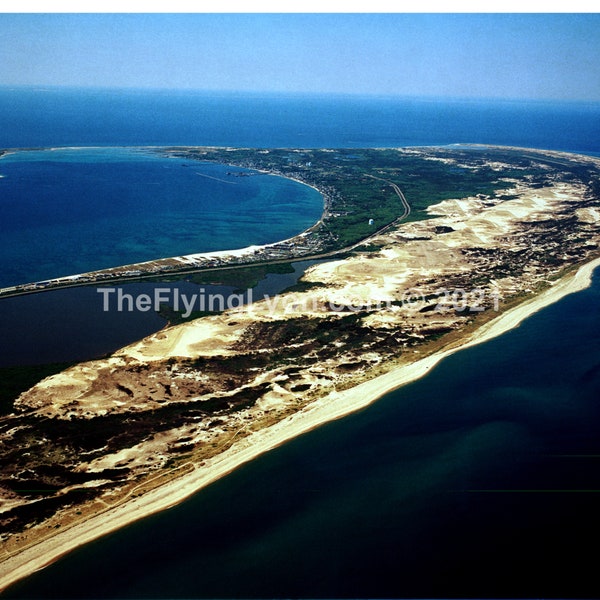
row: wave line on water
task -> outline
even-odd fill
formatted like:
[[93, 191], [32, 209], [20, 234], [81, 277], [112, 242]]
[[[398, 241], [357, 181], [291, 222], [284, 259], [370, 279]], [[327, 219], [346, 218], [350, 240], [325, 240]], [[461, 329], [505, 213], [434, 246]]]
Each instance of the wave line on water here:
[[220, 182], [233, 185], [237, 185], [237, 182], [228, 181], [218, 178], [211, 176], [195, 171], [195, 174], [200, 176]]

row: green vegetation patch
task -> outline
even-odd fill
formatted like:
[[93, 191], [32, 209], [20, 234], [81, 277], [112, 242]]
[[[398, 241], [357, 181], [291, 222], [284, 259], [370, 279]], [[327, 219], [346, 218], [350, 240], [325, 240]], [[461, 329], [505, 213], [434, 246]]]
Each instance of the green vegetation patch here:
[[186, 279], [194, 283], [201, 285], [219, 285], [236, 287], [236, 291], [244, 291], [256, 287], [261, 280], [271, 273], [280, 274], [287, 274], [294, 273], [294, 268], [288, 263], [280, 264], [267, 264], [237, 268], [224, 269], [215, 271], [208, 271], [187, 275]]
[[[557, 179], [590, 182], [592, 167], [535, 153], [496, 147], [442, 147], [404, 150], [392, 149], [278, 149], [264, 150], [220, 148], [181, 148], [167, 150], [172, 154], [198, 160], [230, 164], [298, 179], [317, 188], [324, 194], [328, 211], [323, 221], [315, 230], [327, 250], [346, 247], [366, 238], [399, 219], [411, 221], [429, 218], [426, 208], [444, 200], [478, 196], [492, 199], [509, 200], [515, 196], [502, 192], [511, 185], [507, 180], [519, 180], [530, 185], [545, 187]], [[409, 215], [394, 185], [401, 190], [410, 206]], [[199, 282], [215, 282], [210, 277]]]

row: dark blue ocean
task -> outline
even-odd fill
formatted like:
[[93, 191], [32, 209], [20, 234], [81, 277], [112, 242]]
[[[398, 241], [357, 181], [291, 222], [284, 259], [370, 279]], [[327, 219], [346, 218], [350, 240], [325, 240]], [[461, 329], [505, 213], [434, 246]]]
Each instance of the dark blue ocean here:
[[461, 142], [499, 144], [583, 152], [597, 152], [600, 135], [600, 103], [414, 98], [254, 94], [128, 90], [29, 89], [0, 87], [0, 147], [108, 146], [173, 145], [181, 144], [250, 147], [383, 147], [448, 144]]
[[[600, 536], [598, 505], [600, 485], [600, 278], [596, 275], [593, 286], [534, 315], [517, 329], [483, 345], [452, 355], [423, 379], [386, 396], [366, 410], [305, 435], [237, 470], [181, 505], [88, 545], [9, 589], [1, 597], [30, 598], [340, 598], [471, 597], [600, 598], [595, 547]], [[600, 104], [399, 99], [81, 91], [4, 90], [0, 95], [0, 147], [177, 144], [256, 146], [402, 146], [474, 142], [600, 153]], [[54, 292], [15, 300], [8, 311], [13, 338], [31, 322], [31, 341], [43, 325], [43, 310], [52, 310], [55, 331], [66, 331], [78, 310], [75, 295], [68, 301]], [[128, 328], [121, 322], [98, 327], [98, 338], [114, 336]], [[76, 326], [59, 346], [78, 345]], [[20, 349], [26, 361], [27, 343]], [[157, 329], [158, 322], [142, 326]]]

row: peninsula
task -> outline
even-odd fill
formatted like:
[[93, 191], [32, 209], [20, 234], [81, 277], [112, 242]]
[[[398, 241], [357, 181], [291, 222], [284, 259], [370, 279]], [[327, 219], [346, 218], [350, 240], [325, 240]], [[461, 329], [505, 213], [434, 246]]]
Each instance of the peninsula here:
[[[363, 407], [389, 391], [423, 375], [445, 356], [513, 328], [531, 313], [589, 284], [592, 270], [600, 264], [600, 161], [594, 158], [547, 151], [479, 146], [436, 148], [325, 150], [263, 150], [200, 148], [169, 148], [156, 151], [239, 166], [295, 178], [319, 189], [327, 201], [323, 218], [310, 230], [269, 256], [259, 248], [237, 254], [235, 265], [328, 255], [333, 259], [311, 266], [296, 287], [278, 296], [166, 328], [103, 359], [82, 363], [45, 379], [16, 397], [0, 418], [0, 590], [82, 544], [178, 502], [247, 461], [297, 435]], [[202, 270], [204, 257], [170, 259], [173, 272]], [[127, 277], [144, 276], [143, 267], [126, 267]], [[119, 268], [107, 271], [104, 280], [120, 276]], [[75, 283], [94, 283], [100, 279], [91, 276]], [[227, 261], [205, 267], [233, 266]]]

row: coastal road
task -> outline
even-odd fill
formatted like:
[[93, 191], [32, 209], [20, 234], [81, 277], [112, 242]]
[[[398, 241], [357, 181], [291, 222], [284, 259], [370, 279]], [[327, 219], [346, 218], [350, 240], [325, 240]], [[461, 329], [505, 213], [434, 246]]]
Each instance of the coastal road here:
[[394, 221], [391, 225], [395, 224], [402, 220], [406, 218], [410, 215], [411, 210], [410, 206], [405, 197], [403, 193], [396, 183], [391, 182], [393, 181], [386, 180], [382, 178], [371, 175], [367, 175], [367, 176], [380, 181], [386, 183], [391, 186], [400, 199], [404, 209], [404, 213]]

